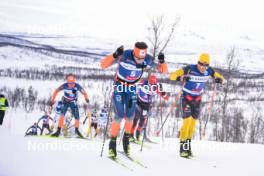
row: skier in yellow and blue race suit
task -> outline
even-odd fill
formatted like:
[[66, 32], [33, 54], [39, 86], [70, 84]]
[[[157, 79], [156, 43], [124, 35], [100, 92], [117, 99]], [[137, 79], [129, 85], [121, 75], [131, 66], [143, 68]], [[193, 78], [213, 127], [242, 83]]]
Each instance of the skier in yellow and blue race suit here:
[[170, 80], [174, 80], [183, 81], [184, 86], [183, 89], [182, 100], [183, 122], [182, 126], [180, 130], [180, 156], [183, 157], [188, 158], [192, 156], [191, 145], [191, 140], [195, 132], [196, 121], [199, 117], [200, 111], [200, 107], [202, 95], [207, 81], [211, 77], [215, 79], [215, 83], [223, 83], [224, 77], [219, 73], [209, 66], [210, 62], [210, 56], [206, 53], [202, 53], [200, 56], [197, 64], [189, 65], [183, 68], [179, 69], [174, 72], [170, 73]]

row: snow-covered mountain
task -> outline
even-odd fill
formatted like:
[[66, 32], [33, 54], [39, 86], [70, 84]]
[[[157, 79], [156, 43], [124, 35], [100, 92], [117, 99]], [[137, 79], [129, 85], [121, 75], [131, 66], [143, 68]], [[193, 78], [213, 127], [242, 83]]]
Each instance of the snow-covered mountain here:
[[[197, 61], [198, 55], [202, 52], [209, 52], [212, 56], [212, 65], [223, 65], [227, 53], [232, 46], [236, 48], [236, 54], [240, 61], [240, 68], [246, 71], [255, 71], [262, 72], [262, 67], [264, 60], [264, 40], [259, 30], [264, 27], [255, 20], [248, 21], [252, 16], [257, 19], [261, 16], [252, 12], [245, 16], [243, 10], [249, 6], [253, 6], [258, 9], [258, 3], [241, 2], [236, 14], [232, 12], [232, 6], [237, 4], [228, 2], [229, 6], [224, 6], [225, 2], [219, 3], [217, 7], [210, 2], [206, 2], [206, 7], [197, 2], [188, 2], [175, 1], [176, 6], [170, 2], [158, 1], [154, 3], [140, 2], [137, 0], [129, 5], [130, 9], [135, 8], [142, 13], [127, 13], [120, 0], [110, 2], [103, 0], [92, 2], [81, 0], [74, 1], [70, 0], [66, 1], [60, 0], [56, 1], [24, 0], [11, 0], [7, 2], [1, 0], [0, 5], [1, 9], [0, 16], [0, 32], [15, 35], [43, 45], [47, 44], [56, 47], [71, 49], [78, 49], [84, 51], [91, 49], [98, 49], [102, 51], [111, 52], [118, 46], [123, 45], [127, 48], [133, 47], [134, 42], [145, 40], [148, 35], [148, 30], [151, 25], [151, 18], [160, 14], [164, 14], [166, 25], [170, 25], [175, 17], [181, 17], [180, 24], [176, 27], [174, 40], [170, 44], [166, 51], [167, 60], [179, 63], [192, 63]], [[239, 14], [245, 21], [241, 27], [241, 20], [232, 21]], [[189, 3], [195, 5], [195, 8], [189, 5]], [[142, 6], [136, 6], [137, 2]], [[216, 18], [220, 14], [222, 18]], [[211, 12], [210, 16], [206, 12]], [[114, 10], [115, 6], [118, 10]]]

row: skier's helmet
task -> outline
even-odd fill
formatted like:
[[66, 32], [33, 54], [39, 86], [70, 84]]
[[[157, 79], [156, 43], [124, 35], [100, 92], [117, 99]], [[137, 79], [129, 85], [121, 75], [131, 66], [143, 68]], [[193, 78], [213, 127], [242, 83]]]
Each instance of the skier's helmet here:
[[204, 65], [208, 65], [209, 67], [210, 61], [210, 55], [206, 53], [202, 53], [199, 58], [198, 63]]
[[150, 75], [148, 81], [148, 83], [152, 85], [156, 85], [158, 81], [156, 76], [154, 75]]

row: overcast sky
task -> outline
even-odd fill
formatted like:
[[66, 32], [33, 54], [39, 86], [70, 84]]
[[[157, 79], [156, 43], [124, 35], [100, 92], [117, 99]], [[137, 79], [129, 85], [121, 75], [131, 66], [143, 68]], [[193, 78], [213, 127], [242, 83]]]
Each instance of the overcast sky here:
[[[209, 34], [218, 35], [237, 35], [237, 34], [263, 37], [264, 25], [262, 18], [264, 17], [264, 11], [260, 1], [252, 0], [218, 0], [220, 1], [212, 0], [157, 0], [153, 1], [149, 0], [148, 1], [136, 0], [127, 1], [123, 0], [110, 0], [112, 1], [98, 0], [89, 2], [83, 0], [88, 5], [82, 6], [76, 3], [73, 7], [71, 3], [69, 9], [74, 9], [76, 17], [77, 18], [81, 17], [81, 13], [86, 13], [91, 14], [87, 19], [91, 20], [92, 23], [97, 25], [100, 29], [103, 21], [106, 24], [105, 29], [110, 28], [115, 28], [118, 34], [123, 33], [121, 29], [139, 32], [146, 27], [146, 24], [152, 16], [163, 14], [168, 18], [173, 18], [176, 16], [181, 16], [181, 20], [180, 25], [185, 28], [190, 28], [196, 31], [205, 33], [205, 35]], [[87, 16], [82, 17], [84, 20]]]
[[149, 26], [150, 18], [156, 15], [164, 14], [169, 23], [177, 16], [181, 16], [180, 28], [190, 30], [209, 37], [223, 38], [236, 37], [242, 35], [248, 35], [254, 39], [263, 40], [264, 22], [263, 24], [264, 10], [261, 1], [255, 0], [162, 0], [71, 0], [5, 0], [1, 0], [0, 5], [0, 17], [1, 31], [24, 30], [31, 32], [38, 30], [45, 30], [49, 32], [68, 32], [80, 34], [98, 35], [102, 37], [118, 38], [120, 37], [141, 38], [146, 32], [147, 26]]

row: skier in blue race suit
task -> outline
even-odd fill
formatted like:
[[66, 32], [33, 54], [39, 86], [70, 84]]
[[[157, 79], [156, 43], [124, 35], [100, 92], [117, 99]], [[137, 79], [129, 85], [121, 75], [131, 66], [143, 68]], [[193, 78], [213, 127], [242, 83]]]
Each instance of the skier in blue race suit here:
[[[113, 100], [114, 108], [115, 112], [115, 116], [111, 126], [111, 139], [109, 145], [109, 156], [114, 158], [117, 156], [116, 149], [116, 139], [119, 132], [120, 127], [120, 123], [123, 118], [126, 118], [125, 127], [125, 132], [123, 138], [123, 148], [124, 152], [128, 155], [130, 154], [130, 147], [129, 143], [130, 133], [133, 121], [136, 105], [137, 100], [136, 93], [136, 84], [140, 79], [146, 67], [152, 67], [156, 66], [153, 61], [153, 57], [147, 54], [147, 47], [146, 43], [142, 42], [136, 42], [134, 48], [135, 49], [129, 49], [124, 51], [123, 46], [119, 47], [114, 53], [105, 57], [101, 62], [101, 67], [105, 69], [112, 65], [112, 64], [117, 63], [117, 69], [114, 81]], [[162, 73], [167, 72], [167, 66], [164, 60], [164, 54], [160, 53], [158, 57], [159, 61], [157, 65], [157, 69]]]

